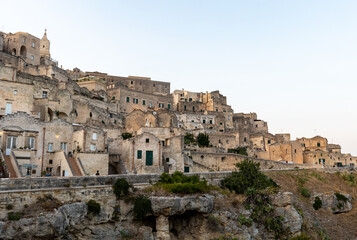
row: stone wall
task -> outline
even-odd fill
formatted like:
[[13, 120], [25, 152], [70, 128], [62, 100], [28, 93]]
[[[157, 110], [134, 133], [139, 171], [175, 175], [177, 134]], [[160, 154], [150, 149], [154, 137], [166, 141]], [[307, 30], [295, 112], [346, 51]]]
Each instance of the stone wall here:
[[107, 153], [78, 153], [77, 152], [76, 157], [80, 159], [83, 166], [86, 174], [91, 176], [95, 175], [98, 170], [100, 175], [108, 175], [109, 161], [109, 154]]

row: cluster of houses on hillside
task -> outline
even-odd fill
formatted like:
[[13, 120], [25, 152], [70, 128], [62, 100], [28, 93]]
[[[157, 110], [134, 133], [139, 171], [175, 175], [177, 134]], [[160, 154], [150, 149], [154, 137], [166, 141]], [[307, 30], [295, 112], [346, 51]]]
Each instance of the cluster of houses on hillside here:
[[[66, 70], [59, 66], [57, 61], [51, 58], [49, 42], [46, 31], [41, 39], [28, 33], [18, 32], [13, 34], [0, 32], [0, 177], [78, 176], [129, 173], [137, 174], [171, 172], [175, 171], [192, 172], [232, 170], [240, 156], [238, 149], [244, 149], [250, 158], [277, 161], [283, 163], [305, 164], [320, 166], [356, 166], [357, 157], [341, 153], [341, 146], [334, 144], [329, 144], [326, 138], [320, 136], [291, 140], [290, 134], [269, 134], [267, 122], [259, 119], [256, 113], [235, 113], [227, 103], [227, 98], [218, 91], [208, 92], [192, 92], [184, 90], [175, 90], [171, 92], [170, 83], [137, 76], [121, 77], [98, 72], [84, 72], [77, 68]], [[204, 146], [191, 141], [184, 141], [187, 136], [197, 137], [200, 133], [208, 136], [209, 144]]]

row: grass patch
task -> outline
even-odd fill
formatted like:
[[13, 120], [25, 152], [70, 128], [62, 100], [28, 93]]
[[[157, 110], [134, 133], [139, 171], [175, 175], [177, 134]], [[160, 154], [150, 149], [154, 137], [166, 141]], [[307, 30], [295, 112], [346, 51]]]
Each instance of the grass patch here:
[[311, 192], [307, 189], [308, 188], [302, 187], [300, 190], [301, 195], [307, 198], [309, 198], [311, 196]]
[[289, 239], [291, 240], [310, 240], [311, 238], [304, 233], [301, 233], [300, 235], [292, 237], [292, 238]]
[[238, 221], [240, 225], [241, 226], [246, 225], [248, 227], [252, 226], [253, 220], [251, 218], [247, 218], [242, 214], [240, 214], [238, 220]]
[[322, 182], [326, 182], [326, 179], [322, 177], [319, 173], [316, 172], [312, 172], [311, 175]]

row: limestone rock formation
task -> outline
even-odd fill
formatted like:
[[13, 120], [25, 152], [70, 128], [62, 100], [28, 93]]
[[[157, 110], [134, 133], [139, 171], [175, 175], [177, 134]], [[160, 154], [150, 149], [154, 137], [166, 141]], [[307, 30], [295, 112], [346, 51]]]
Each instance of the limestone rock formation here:
[[352, 198], [350, 194], [334, 193], [318, 193], [312, 195], [311, 199], [312, 205], [315, 201], [316, 196], [317, 197], [321, 199], [322, 203], [322, 208], [327, 210], [335, 214], [340, 213], [348, 212], [352, 210]]

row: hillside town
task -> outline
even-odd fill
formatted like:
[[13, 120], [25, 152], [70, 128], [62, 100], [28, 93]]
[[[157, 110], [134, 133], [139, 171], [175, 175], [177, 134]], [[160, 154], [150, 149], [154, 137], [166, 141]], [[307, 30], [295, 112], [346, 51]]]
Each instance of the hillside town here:
[[311, 168], [357, 166], [357, 158], [341, 151], [341, 146], [337, 144], [330, 144], [324, 136], [304, 137], [292, 139], [289, 133], [274, 134], [269, 132], [268, 123], [258, 117], [256, 113], [236, 113], [228, 103], [228, 98], [218, 91], [192, 92], [185, 89], [171, 91], [169, 82], [154, 80], [148, 77], [131, 76], [125, 77], [115, 76], [95, 71], [84, 71], [78, 68], [66, 70], [55, 60], [51, 58], [50, 41], [45, 30], [43, 37], [39, 38], [26, 32], [8, 33], [0, 32], [0, 174], [1, 178], [89, 176], [117, 174], [138, 174], [153, 173], [230, 171], [235, 169], [235, 164], [243, 159], [248, 158], [273, 166]]

